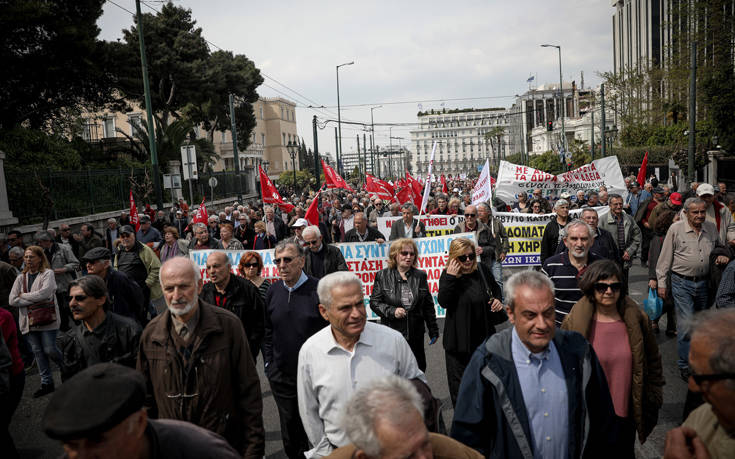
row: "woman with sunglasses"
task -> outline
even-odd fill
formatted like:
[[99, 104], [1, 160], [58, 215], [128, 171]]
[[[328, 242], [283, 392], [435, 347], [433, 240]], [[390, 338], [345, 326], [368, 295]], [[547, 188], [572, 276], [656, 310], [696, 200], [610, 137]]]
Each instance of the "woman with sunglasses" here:
[[370, 304], [371, 309], [381, 318], [381, 323], [401, 332], [408, 342], [416, 358], [419, 367], [423, 372], [426, 368], [426, 359], [424, 349], [424, 325], [429, 329], [430, 345], [435, 343], [439, 335], [435, 312], [434, 302], [428, 286], [426, 271], [416, 269], [418, 252], [417, 247], [413, 240], [408, 238], [401, 238], [392, 242], [389, 250], [388, 267], [378, 272], [374, 281]]
[[504, 322], [506, 318], [501, 301], [501, 291], [493, 277], [491, 270], [483, 263], [478, 263], [475, 243], [468, 238], [457, 238], [450, 243], [448, 262], [440, 277], [439, 283], [438, 302], [446, 311], [443, 344], [445, 352], [446, 368], [449, 390], [453, 405], [456, 401], [462, 376], [476, 348], [489, 336], [495, 333], [495, 325]]
[[257, 289], [264, 303], [266, 293], [271, 284], [271, 283], [261, 276], [262, 270], [264, 265], [261, 256], [256, 252], [246, 252], [241, 258], [238, 267], [240, 275], [251, 282]]
[[619, 426], [619, 438], [624, 442], [622, 451], [627, 451], [626, 457], [633, 457], [636, 430], [642, 444], [658, 422], [658, 411], [662, 404], [662, 388], [664, 384], [661, 359], [658, 346], [647, 316], [631, 297], [621, 294], [623, 276], [619, 266], [611, 260], [599, 260], [589, 265], [579, 278], [579, 286], [585, 296], [574, 305], [562, 324], [561, 329], [576, 331], [585, 336], [592, 345], [605, 372]]

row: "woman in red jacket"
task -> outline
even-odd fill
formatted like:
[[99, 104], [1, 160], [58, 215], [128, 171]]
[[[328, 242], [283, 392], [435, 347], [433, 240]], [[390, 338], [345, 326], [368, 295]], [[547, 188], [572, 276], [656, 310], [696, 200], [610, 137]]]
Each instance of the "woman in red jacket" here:
[[9, 424], [23, 394], [25, 379], [24, 365], [19, 351], [17, 329], [12, 314], [4, 308], [0, 308], [0, 330], [2, 333], [2, 337], [9, 351], [12, 364], [10, 368], [10, 386], [8, 392], [0, 396], [0, 450], [4, 454], [8, 454], [7, 458], [14, 458], [19, 457], [12, 439], [9, 432]]

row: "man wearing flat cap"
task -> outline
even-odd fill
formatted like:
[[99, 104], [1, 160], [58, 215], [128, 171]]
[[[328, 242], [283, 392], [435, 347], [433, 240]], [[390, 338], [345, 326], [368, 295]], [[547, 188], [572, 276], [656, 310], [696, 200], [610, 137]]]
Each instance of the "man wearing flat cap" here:
[[187, 422], [171, 420], [148, 420], [147, 412], [143, 407], [146, 394], [145, 380], [139, 372], [114, 363], [102, 363], [84, 370], [64, 383], [55, 393], [47, 407], [43, 419], [43, 430], [50, 438], [62, 441], [66, 457], [104, 457], [108, 459], [134, 459], [172, 457], [184, 459], [217, 458], [233, 459], [239, 457], [238, 453], [219, 435]]
[[70, 307], [74, 320], [80, 322], [68, 331], [60, 335], [57, 340], [64, 362], [61, 374], [62, 380], [66, 380], [82, 370], [95, 364], [105, 362], [114, 362], [133, 368], [135, 367], [140, 336], [142, 329], [135, 320], [106, 311], [109, 303], [105, 281], [98, 276], [88, 275], [71, 282], [69, 286]]
[[144, 303], [144, 293], [140, 286], [126, 274], [113, 268], [110, 261], [110, 250], [99, 246], [87, 252], [82, 260], [89, 274], [99, 276], [105, 281], [110, 302], [110, 311], [120, 315], [134, 319], [142, 326], [147, 323], [146, 317], [147, 309]]
[[241, 321], [236, 315], [226, 309], [205, 303], [198, 295], [201, 279], [196, 267], [188, 258], [176, 257], [165, 262], [160, 271], [160, 279], [167, 310], [153, 319], [146, 327], [142, 334], [138, 357], [138, 369], [145, 377], [148, 389], [147, 407], [151, 416], [189, 421], [221, 435], [246, 458], [262, 458], [264, 454], [264, 431], [262, 417], [262, 399], [259, 379]]

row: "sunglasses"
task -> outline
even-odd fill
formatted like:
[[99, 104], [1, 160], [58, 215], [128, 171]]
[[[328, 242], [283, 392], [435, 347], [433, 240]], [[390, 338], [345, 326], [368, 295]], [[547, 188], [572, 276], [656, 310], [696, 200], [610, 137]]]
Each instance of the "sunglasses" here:
[[121, 233], [120, 236], [123, 237], [128, 237], [132, 235], [131, 233]]
[[462, 263], [466, 262], [467, 260], [474, 261], [476, 257], [476, 255], [475, 253], [471, 253], [467, 255], [461, 255], [456, 258]]
[[292, 262], [294, 258], [290, 257], [281, 257], [283, 258], [278, 258], [274, 259], [274, 263], [277, 265], [280, 265], [282, 261], [284, 264], [288, 264]]
[[304, 241], [311, 246], [316, 246], [320, 244], [319, 240], [316, 240], [312, 241]]
[[476, 214], [473, 213], [469, 214], [467, 213], [463, 215], [467, 218], [473, 217], [472, 218], [476, 217]]
[[594, 284], [594, 288], [596, 292], [601, 293], [606, 293], [609, 287], [614, 294], [620, 291], [622, 287], [622, 283], [618, 282], [608, 284], [606, 283], [599, 282]]
[[256, 268], [258, 267], [258, 263], [248, 263], [241, 265], [246, 268]]
[[705, 381], [716, 381], [730, 379], [735, 379], [735, 373], [729, 373], [707, 374], [697, 374], [692, 372], [690, 375], [693, 379], [697, 385], [701, 385]]
[[86, 301], [85, 300], [89, 297], [86, 295], [73, 295], [69, 298], [72, 299], [78, 302]]
[[401, 250], [400, 255], [405, 256], [414, 256], [415, 254], [414, 252], [410, 251], [402, 251]]

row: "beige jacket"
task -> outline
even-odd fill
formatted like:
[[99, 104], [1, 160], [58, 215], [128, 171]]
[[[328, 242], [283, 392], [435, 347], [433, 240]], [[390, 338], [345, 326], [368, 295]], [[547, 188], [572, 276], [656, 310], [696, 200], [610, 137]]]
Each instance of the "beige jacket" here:
[[[60, 314], [56, 297], [56, 283], [54, 273], [52, 269], [46, 269], [40, 273], [27, 293], [23, 293], [24, 274], [22, 273], [16, 278], [9, 297], [9, 306], [19, 308], [19, 324], [21, 333], [26, 334], [30, 331], [36, 331], [57, 330], [60, 326]], [[54, 301], [56, 312], [56, 319], [55, 323], [43, 326], [30, 328], [28, 321], [28, 314], [27, 307], [34, 303], [50, 299], [51, 297]]]

